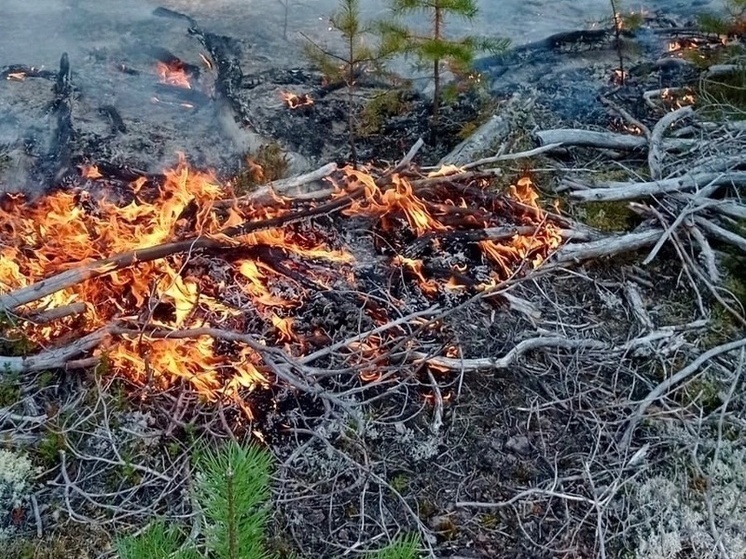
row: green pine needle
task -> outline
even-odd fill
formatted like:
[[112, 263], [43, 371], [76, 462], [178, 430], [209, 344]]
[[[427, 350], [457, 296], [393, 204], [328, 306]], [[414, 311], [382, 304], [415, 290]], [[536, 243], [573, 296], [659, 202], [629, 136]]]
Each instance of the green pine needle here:
[[199, 470], [197, 481], [197, 499], [204, 513], [208, 526], [208, 546], [218, 559], [268, 559], [272, 556], [264, 549], [265, 526], [268, 518], [267, 500], [270, 494], [269, 487], [271, 456], [265, 451], [253, 446], [242, 447], [234, 441], [215, 452], [206, 449], [198, 460]]
[[120, 559], [197, 559], [198, 554], [191, 549], [179, 550], [182, 536], [177, 527], [167, 526], [165, 520], [159, 520], [153, 524], [143, 533], [137, 536], [131, 536], [120, 539], [116, 543], [116, 549]]
[[366, 559], [416, 559], [419, 546], [419, 538], [415, 535], [410, 535], [406, 536], [401, 536], [397, 538], [390, 544], [384, 548], [374, 553], [367, 556]]

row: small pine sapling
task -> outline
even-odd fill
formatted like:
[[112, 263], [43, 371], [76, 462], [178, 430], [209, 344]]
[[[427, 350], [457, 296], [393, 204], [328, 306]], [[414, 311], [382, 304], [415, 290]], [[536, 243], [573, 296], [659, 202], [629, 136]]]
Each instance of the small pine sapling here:
[[[189, 540], [180, 528], [161, 519], [154, 522], [141, 534], [118, 539], [115, 546], [120, 559], [276, 559], [278, 555], [268, 552], [265, 546], [266, 530], [270, 510], [267, 504], [270, 496], [270, 474], [272, 467], [272, 456], [266, 451], [254, 446], [242, 446], [234, 441], [215, 451], [206, 449], [196, 456], [195, 498], [205, 522], [204, 542]], [[384, 548], [368, 555], [365, 559], [416, 559], [419, 543], [418, 536], [410, 535], [397, 538]]]
[[201, 465], [201, 471], [197, 481], [197, 501], [201, 507], [207, 523], [207, 546], [218, 559], [269, 559], [273, 556], [266, 551], [264, 545], [265, 529], [269, 514], [266, 503], [270, 495], [269, 481], [272, 461], [269, 453], [254, 446], [241, 446], [235, 443], [230, 443], [218, 452], [205, 451], [198, 461]]
[[727, 13], [727, 17], [723, 17], [710, 13], [703, 13], [698, 18], [698, 22], [702, 30], [713, 33], [730, 37], [741, 37], [746, 36], [746, 0], [725, 0], [725, 8]]
[[[394, 19], [390, 21], [379, 22], [379, 30], [383, 37], [383, 43], [389, 51], [413, 55], [424, 65], [432, 68], [432, 77], [434, 85], [432, 110], [433, 124], [437, 124], [441, 100], [442, 65], [447, 62], [462, 70], [469, 67], [478, 52], [498, 52], [507, 48], [509, 41], [505, 39], [499, 40], [467, 36], [456, 39], [448, 39], [445, 32], [446, 20], [452, 17], [459, 17], [471, 22], [478, 15], [476, 0], [391, 0], [391, 7]], [[399, 18], [413, 14], [421, 14], [427, 16], [433, 24], [427, 35], [420, 34], [408, 27], [399, 23]]]
[[366, 559], [416, 559], [418, 552], [420, 539], [415, 535], [407, 535], [398, 537], [387, 546], [380, 550], [367, 556]]
[[339, 10], [329, 18], [332, 28], [339, 32], [344, 42], [344, 52], [338, 53], [328, 50], [307, 38], [308, 42], [306, 53], [309, 59], [318, 66], [331, 82], [344, 82], [347, 92], [348, 107], [347, 112], [348, 137], [353, 167], [357, 168], [357, 156], [354, 117], [355, 110], [354, 93], [358, 77], [368, 68], [378, 69], [387, 57], [387, 53], [379, 49], [375, 49], [366, 42], [372, 30], [371, 26], [361, 20], [359, 0], [340, 0]]
[[[198, 467], [196, 477], [196, 500], [204, 516], [206, 527], [205, 546], [209, 559], [271, 559], [275, 556], [267, 552], [264, 545], [265, 528], [269, 513], [266, 503], [270, 494], [269, 483], [272, 460], [270, 454], [264, 450], [253, 446], [243, 446], [232, 442], [217, 451], [205, 450], [196, 460]], [[195, 559], [205, 556], [198, 552], [194, 542], [185, 542], [185, 537], [178, 528], [160, 519], [141, 535], [121, 538], [116, 545], [120, 559]]]
[[619, 62], [619, 84], [624, 86], [626, 79], [624, 64], [624, 56], [622, 39], [622, 35], [625, 31], [631, 31], [641, 26], [643, 22], [641, 13], [631, 13], [624, 15], [620, 8], [620, 0], [610, 0], [610, 4], [612, 12], [612, 21], [614, 36], [614, 43]]

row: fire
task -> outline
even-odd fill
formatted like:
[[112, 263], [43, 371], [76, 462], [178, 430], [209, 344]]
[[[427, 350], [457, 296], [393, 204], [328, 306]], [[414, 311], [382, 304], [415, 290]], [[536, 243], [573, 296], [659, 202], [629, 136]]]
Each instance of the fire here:
[[161, 83], [184, 88], [189, 89], [192, 87], [187, 73], [184, 68], [184, 65], [178, 61], [168, 64], [158, 61], [156, 64], [156, 74], [159, 76]]
[[281, 99], [287, 104], [289, 108], [294, 109], [310, 106], [314, 104], [314, 102], [310, 95], [306, 94], [297, 95], [289, 92], [282, 91], [280, 94]]
[[423, 264], [422, 260], [410, 259], [400, 255], [398, 255], [394, 258], [393, 265], [408, 269], [414, 274], [418, 281], [420, 287], [425, 294], [432, 296], [438, 293], [438, 285], [436, 281], [432, 279], [428, 279], [424, 276], [423, 269]]
[[84, 178], [95, 179], [102, 178], [103, 176], [96, 165], [91, 165], [89, 166], [83, 166], [81, 169], [81, 174]]
[[382, 192], [366, 173], [347, 168], [346, 172], [351, 178], [355, 179], [365, 188], [366, 196], [363, 201], [355, 201], [348, 210], [344, 211], [344, 215], [377, 215], [381, 217], [399, 215], [403, 216], [410, 227], [418, 236], [431, 231], [443, 231], [448, 228], [441, 223], [433, 216], [423, 200], [415, 196], [411, 184], [404, 178], [398, 175], [392, 177], [393, 187]]
[[[145, 184], [145, 178], [133, 184], [134, 199], [125, 205], [105, 198], [94, 201], [84, 192], [60, 191], [29, 204], [20, 196], [7, 196], [0, 208], [0, 293], [7, 293], [74, 266], [134, 250], [152, 247], [177, 239], [185, 227], [190, 208], [197, 210], [190, 216], [190, 228], [204, 235], [219, 237], [219, 231], [233, 222], [251, 219], [251, 208], [241, 213], [233, 208], [228, 219], [220, 218], [212, 211], [214, 202], [230, 195], [211, 174], [192, 171], [182, 159], [177, 167], [165, 172], [165, 183], [159, 187]], [[76, 301], [85, 301], [90, 308], [81, 325], [79, 317], [64, 318], [59, 326], [97, 328], [135, 312], [147, 312], [150, 325], [171, 329], [201, 327], [241, 313], [234, 308], [227, 307], [203, 291], [200, 281], [184, 275], [185, 258], [174, 257], [135, 265], [63, 290], [27, 306], [29, 311], [61, 307]], [[254, 382], [267, 382], [260, 370], [260, 360], [255, 354], [251, 363], [216, 352], [212, 338], [201, 337], [193, 340], [151, 339], [145, 334], [136, 338], [125, 337], [101, 349], [115, 368], [137, 383], [163, 389], [179, 381], [186, 382], [209, 401], [228, 394], [234, 399]], [[271, 294], [266, 280], [277, 273], [260, 261], [246, 261], [236, 267], [246, 280], [246, 292], [268, 322], [277, 329], [281, 340], [294, 340], [293, 321], [262, 309], [275, 306], [295, 306], [299, 302]], [[327, 250], [322, 243], [292, 237], [287, 230], [274, 229], [243, 236], [239, 242], [248, 247], [258, 245], [275, 247], [302, 258], [325, 259], [341, 263], [351, 263], [351, 255], [339, 250]], [[46, 342], [51, 330], [29, 327], [26, 333], [33, 339]], [[92, 179], [102, 178], [95, 165], [82, 168], [83, 175]]]
[[[211, 252], [183, 251], [151, 260], [142, 258], [127, 268], [104, 262], [93, 277], [20, 308], [22, 313], [59, 308], [75, 303], [85, 303], [85, 313], [61, 318], [52, 325], [21, 324], [25, 335], [39, 343], [59, 342], [77, 331], [92, 331], [113, 324], [119, 329], [97, 351], [120, 374], [150, 393], [185, 385], [211, 402], [228, 400], [250, 417], [252, 413], [247, 397], [254, 388], [270, 384], [273, 370], [264, 360], [261, 348], [281, 345], [289, 355], [302, 355], [308, 345], [334, 337], [299, 320], [311, 293], [341, 288], [356, 292], [355, 257], [341, 240], [311, 220], [272, 227], [264, 221], [288, 215], [294, 206], [278, 197], [271, 206], [224, 205], [234, 194], [211, 173], [192, 170], [182, 157], [174, 168], [164, 172], [162, 184], [139, 178], [125, 193], [102, 189], [58, 191], [29, 203], [20, 195], [4, 196], [0, 208], [0, 294], [12, 292], [63, 271], [119, 255], [159, 248], [177, 242], [210, 241]], [[525, 265], [538, 267], [561, 242], [560, 233], [545, 221], [538, 193], [529, 177], [521, 177], [508, 191], [513, 222], [534, 232], [494, 239], [472, 236], [457, 247], [462, 254], [473, 254], [483, 272], [480, 281], [462, 282], [471, 272], [464, 256], [439, 267], [420, 254], [408, 256], [399, 240], [433, 243], [427, 249], [435, 252], [462, 236], [501, 226], [506, 218], [475, 201], [485, 184], [475, 183], [468, 195], [445, 180], [438, 190], [422, 190], [413, 179], [394, 174], [378, 182], [366, 171], [347, 168], [337, 178], [337, 197], [350, 196], [343, 216], [372, 220], [393, 250], [379, 257], [400, 271], [398, 275], [418, 284], [424, 297], [434, 298], [448, 290], [453, 297], [468, 289], [486, 289], [497, 285]], [[339, 352], [364, 382], [376, 382], [389, 365], [381, 356], [390, 341], [378, 336], [350, 343]], [[218, 340], [202, 331], [222, 329], [238, 332], [256, 331], [256, 343]], [[82, 166], [81, 175], [91, 181], [106, 181], [97, 165]], [[226, 230], [260, 222], [265, 226], [247, 233]], [[370, 310], [370, 318], [380, 324], [387, 322], [386, 311]], [[451, 175], [461, 170], [450, 168], [441, 171]]]
[[16, 81], [24, 81], [26, 78], [26, 73], [24, 72], [12, 72], [7, 74], [6, 78], [7, 80]]
[[671, 110], [675, 110], [687, 106], [695, 104], [696, 99], [692, 90], [688, 88], [677, 89], [673, 90], [666, 88], [661, 91], [661, 99], [666, 106], [670, 107]]

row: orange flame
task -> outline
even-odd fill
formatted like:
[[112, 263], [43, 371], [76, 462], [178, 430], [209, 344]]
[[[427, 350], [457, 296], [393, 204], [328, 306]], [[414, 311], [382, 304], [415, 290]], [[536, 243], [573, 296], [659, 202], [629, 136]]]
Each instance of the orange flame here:
[[283, 101], [287, 104], [289, 108], [294, 109], [310, 106], [314, 104], [314, 102], [311, 96], [307, 94], [298, 95], [288, 92], [281, 91], [279, 94]]
[[[126, 336], [110, 340], [97, 354], [106, 354], [114, 367], [138, 385], [157, 391], [176, 385], [188, 385], [208, 401], [230, 399], [250, 417], [251, 410], [243, 398], [256, 387], [267, 383], [267, 367], [260, 353], [248, 347], [234, 347], [207, 336], [179, 339], [169, 339], [165, 333], [206, 327], [219, 328], [225, 321], [242, 328], [248, 316], [261, 318], [274, 338], [296, 353], [303, 349], [291, 311], [304, 303], [308, 282], [329, 287], [340, 281], [355, 282], [349, 268], [354, 256], [308, 225], [266, 228], [231, 239], [222, 232], [227, 228], [283, 215], [290, 211], [285, 205], [258, 208], [215, 204], [232, 195], [212, 174], [191, 170], [182, 157], [176, 167], [165, 172], [162, 185], [140, 178], [132, 184], [125, 201], [66, 189], [29, 203], [20, 195], [6, 195], [0, 204], [0, 293], [7, 293], [73, 267], [140, 249], [145, 249], [197, 235], [225, 242], [243, 251], [240, 255], [209, 260], [198, 254], [176, 255], [119, 269], [109, 263], [100, 270], [104, 275], [88, 280], [28, 305], [23, 310], [51, 309], [82, 301], [88, 307], [83, 317], [66, 317], [51, 327], [22, 326], [31, 339], [44, 342], [82, 328], [90, 331], [115, 321], [144, 326], [142, 336]], [[454, 232], [444, 217], [471, 210], [460, 193], [439, 204], [428, 202], [405, 177], [393, 175], [388, 186], [380, 187], [368, 172], [346, 168], [345, 185], [338, 193], [362, 192], [343, 213], [397, 222], [417, 236]], [[538, 204], [539, 195], [528, 177], [522, 177], [509, 190], [510, 196], [519, 202], [518, 217], [536, 228], [533, 235], [517, 235], [507, 241], [482, 240], [479, 245], [486, 260], [497, 265], [490, 286], [508, 277], [523, 262], [537, 267], [561, 241], [559, 232], [544, 223], [544, 215]], [[374, 382], [388, 364], [380, 362], [384, 342], [378, 337], [348, 345], [346, 359], [359, 369], [362, 381]], [[435, 297], [442, 289], [464, 290], [455, 278], [446, 282], [430, 278], [422, 260], [398, 256], [392, 262], [417, 280], [424, 295]], [[85, 178], [101, 178], [100, 170], [94, 165], [81, 168]], [[453, 276], [467, 273], [466, 264], [452, 265]], [[284, 269], [271, 265], [276, 254], [281, 256]], [[157, 328], [161, 334], [148, 336], [147, 328]]]
[[161, 83], [184, 88], [191, 89], [191, 83], [182, 63], [178, 61], [168, 64], [158, 61], [156, 64], [156, 72], [160, 79]]

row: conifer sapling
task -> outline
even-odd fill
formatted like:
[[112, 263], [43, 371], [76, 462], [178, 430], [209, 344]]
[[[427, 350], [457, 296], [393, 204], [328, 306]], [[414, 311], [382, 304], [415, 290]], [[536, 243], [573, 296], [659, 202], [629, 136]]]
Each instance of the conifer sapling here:
[[[448, 39], [445, 32], [446, 20], [452, 17], [459, 17], [469, 21], [473, 20], [478, 13], [477, 0], [391, 0], [391, 7], [395, 20], [379, 23], [379, 29], [384, 39], [384, 44], [391, 51], [414, 55], [422, 64], [431, 66], [434, 86], [432, 111], [434, 124], [438, 123], [438, 114], [441, 102], [442, 64], [446, 62], [456, 65], [462, 69], [470, 66], [476, 54], [483, 51], [497, 52], [506, 49], [509, 41], [466, 36], [456, 39]], [[428, 34], [419, 34], [412, 29], [399, 23], [396, 19], [413, 14], [423, 14], [433, 23]]]
[[361, 21], [359, 0], [340, 0], [339, 10], [329, 18], [332, 28], [340, 33], [344, 41], [344, 52], [338, 53], [323, 48], [306, 37], [309, 42], [306, 53], [310, 60], [318, 65], [329, 81], [343, 81], [347, 90], [348, 104], [347, 112], [349, 143], [353, 167], [357, 167], [357, 153], [355, 141], [354, 110], [354, 92], [358, 77], [367, 69], [379, 69], [381, 64], [388, 56], [384, 50], [374, 48], [365, 42], [372, 30], [371, 26]]

